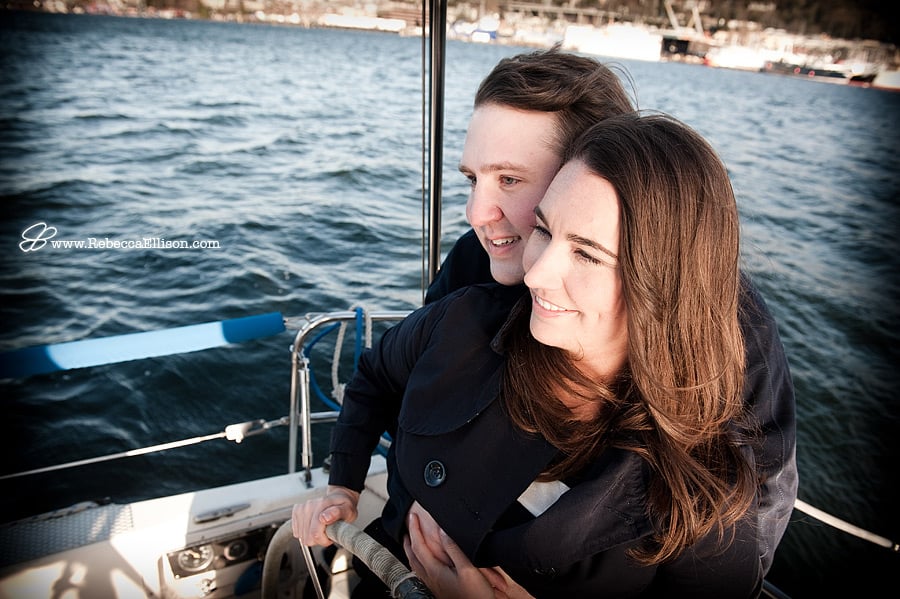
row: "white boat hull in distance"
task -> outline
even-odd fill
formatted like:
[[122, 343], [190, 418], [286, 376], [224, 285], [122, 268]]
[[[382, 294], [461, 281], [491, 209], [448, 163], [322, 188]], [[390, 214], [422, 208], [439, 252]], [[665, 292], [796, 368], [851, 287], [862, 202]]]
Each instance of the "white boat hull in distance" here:
[[896, 90], [900, 90], [900, 71], [896, 70], [880, 70], [872, 82], [872, 86], [879, 89]]
[[615, 24], [599, 28], [588, 25], [571, 25], [566, 28], [562, 45], [564, 49], [600, 56], [656, 62], [661, 61], [661, 54], [663, 37], [660, 33], [653, 32], [641, 27], [624, 24]]

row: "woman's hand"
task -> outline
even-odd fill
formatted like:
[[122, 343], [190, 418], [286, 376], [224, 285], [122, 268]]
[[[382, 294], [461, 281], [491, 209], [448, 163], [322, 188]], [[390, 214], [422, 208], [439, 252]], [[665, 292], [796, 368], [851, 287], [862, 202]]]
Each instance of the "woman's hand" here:
[[326, 526], [340, 520], [351, 522], [357, 519], [358, 513], [357, 509], [360, 493], [347, 488], [329, 485], [324, 496], [317, 499], [313, 499], [294, 506], [292, 512], [292, 529], [294, 537], [298, 538], [303, 545], [312, 546], [317, 545], [328, 546], [333, 543], [325, 533]]
[[481, 568], [479, 569], [491, 585], [493, 589], [495, 599], [535, 599], [530, 593], [514, 581], [498, 566], [493, 568]]
[[454, 541], [448, 537], [444, 531], [437, 528], [437, 538], [426, 538], [426, 530], [432, 530], [436, 524], [427, 513], [420, 509], [416, 511], [410, 510], [407, 519], [409, 534], [404, 540], [404, 549], [413, 571], [435, 595], [438, 599], [494, 599], [494, 590], [488, 580], [479, 569], [474, 566]]
[[429, 513], [416, 501], [414, 501], [407, 515], [407, 523], [409, 528], [410, 516], [416, 516], [422, 541], [432, 557], [448, 567], [453, 567], [453, 562], [443, 545], [441, 536], [444, 534], [441, 528]]
[[407, 517], [409, 536], [404, 539], [404, 548], [413, 570], [439, 599], [467, 598], [472, 599], [488, 598], [499, 599], [534, 599], [532, 595], [514, 581], [500, 568], [476, 568], [453, 540], [445, 533], [431, 516], [418, 502], [414, 502]]

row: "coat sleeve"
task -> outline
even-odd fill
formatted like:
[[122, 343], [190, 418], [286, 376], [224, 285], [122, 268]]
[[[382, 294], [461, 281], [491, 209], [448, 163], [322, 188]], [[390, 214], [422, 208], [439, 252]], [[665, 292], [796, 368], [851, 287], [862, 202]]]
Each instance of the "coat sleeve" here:
[[759, 596], [763, 582], [762, 563], [758, 556], [757, 533], [753, 522], [746, 519], [737, 524], [733, 539], [730, 533], [725, 534], [724, 540], [721, 544], [715, 531], [684, 552], [676, 560], [659, 566], [647, 597], [690, 597], [694, 599], [745, 599]]
[[410, 375], [421, 353], [427, 345], [430, 334], [443, 309], [444, 301], [416, 310], [399, 323], [386, 331], [372, 347], [361, 354], [357, 367], [345, 390], [341, 411], [332, 432], [329, 484], [344, 486], [359, 491], [363, 489], [372, 454], [383, 432], [395, 435], [402, 398]]
[[744, 394], [745, 401], [752, 411], [761, 432], [761, 439], [754, 452], [757, 471], [760, 477], [760, 489], [758, 501], [758, 521], [759, 551], [764, 575], [769, 570], [777, 547], [788, 525], [798, 490], [798, 474], [796, 458], [796, 426], [794, 389], [788, 363], [776, 324], [764, 301], [749, 279], [744, 278], [741, 319], [745, 341], [747, 367]]

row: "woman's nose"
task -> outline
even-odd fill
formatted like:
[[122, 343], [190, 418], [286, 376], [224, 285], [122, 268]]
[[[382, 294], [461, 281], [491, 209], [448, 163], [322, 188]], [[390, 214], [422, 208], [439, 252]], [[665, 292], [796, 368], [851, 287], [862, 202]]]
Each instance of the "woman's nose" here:
[[562, 256], [556, 247], [548, 243], [532, 249], [529, 261], [528, 251], [526, 251], [526, 268], [524, 282], [530, 288], [554, 289], [559, 287], [565, 272], [565, 264]]

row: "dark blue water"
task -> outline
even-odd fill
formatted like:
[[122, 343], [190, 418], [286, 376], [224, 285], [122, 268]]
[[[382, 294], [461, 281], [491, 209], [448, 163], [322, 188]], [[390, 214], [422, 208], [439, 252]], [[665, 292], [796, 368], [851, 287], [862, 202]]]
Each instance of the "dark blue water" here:
[[[421, 303], [421, 40], [384, 34], [261, 26], [0, 12], [0, 197], [3, 205], [0, 238], [1, 349], [176, 326], [278, 311], [288, 315], [344, 309], [359, 303], [373, 309], [409, 309]], [[796, 384], [799, 419], [800, 498], [880, 535], [900, 539], [897, 514], [898, 400], [898, 235], [900, 94], [698, 66], [619, 61], [632, 77], [639, 106], [670, 112], [705, 134], [729, 165], [744, 220], [744, 260], [778, 320]], [[0, 382], [4, 405], [4, 474], [221, 431], [226, 424], [287, 414], [290, 333], [242, 346]], [[125, 501], [281, 473], [287, 467], [284, 427], [235, 445], [222, 441], [135, 459], [0, 482], [4, 520], [100, 497]], [[796, 513], [770, 578], [798, 598], [856, 581], [858, 597], [879, 583], [891, 585], [899, 557]], [[524, 49], [449, 42], [447, 59], [443, 234], [444, 250], [463, 229], [467, 181], [456, 172], [474, 89], [499, 58]], [[218, 249], [44, 249], [26, 253], [19, 249], [22, 232], [38, 221], [58, 229], [57, 239], [164, 239], [218, 242]]]

